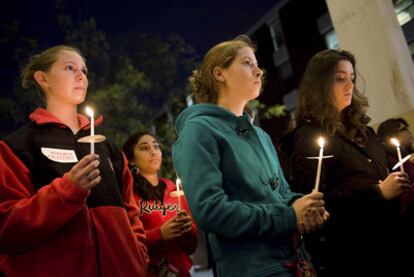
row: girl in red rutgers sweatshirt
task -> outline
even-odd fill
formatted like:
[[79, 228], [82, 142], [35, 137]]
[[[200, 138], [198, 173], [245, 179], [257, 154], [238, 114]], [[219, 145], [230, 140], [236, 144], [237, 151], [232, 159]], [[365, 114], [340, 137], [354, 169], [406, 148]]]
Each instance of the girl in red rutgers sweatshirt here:
[[134, 193], [147, 237], [150, 259], [150, 263], [147, 276], [162, 276], [167, 272], [174, 275], [167, 276], [190, 276], [189, 273], [192, 263], [189, 257], [195, 250], [197, 245], [197, 232], [196, 227], [191, 217], [187, 203], [183, 195], [177, 195], [176, 186], [171, 180], [157, 177], [162, 161], [162, 154], [158, 143], [154, 136], [147, 132], [142, 132], [130, 136], [122, 148], [130, 164], [135, 181], [134, 186]]

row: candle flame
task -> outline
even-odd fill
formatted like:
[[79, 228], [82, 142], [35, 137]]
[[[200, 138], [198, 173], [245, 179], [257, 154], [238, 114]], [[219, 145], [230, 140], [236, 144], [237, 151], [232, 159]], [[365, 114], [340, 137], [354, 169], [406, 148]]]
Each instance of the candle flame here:
[[177, 176], [176, 183], [176, 191], [178, 202], [178, 209], [181, 210], [181, 199], [180, 201], [181, 194], [182, 192], [180, 188], [181, 182], [181, 181]]
[[392, 144], [393, 144], [398, 147], [400, 146], [400, 145], [399, 141], [395, 138], [391, 138], [390, 140]]
[[94, 115], [93, 111], [90, 107], [86, 107], [85, 109], [87, 114], [91, 117], [95, 116]]
[[319, 137], [318, 142], [319, 145], [322, 149], [324, 147], [325, 141], [323, 137]]

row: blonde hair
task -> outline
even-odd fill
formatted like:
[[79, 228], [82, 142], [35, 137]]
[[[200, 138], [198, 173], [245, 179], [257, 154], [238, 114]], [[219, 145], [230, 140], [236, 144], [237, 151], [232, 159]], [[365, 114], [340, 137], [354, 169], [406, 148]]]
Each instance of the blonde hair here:
[[39, 54], [34, 55], [30, 57], [29, 61], [26, 65], [22, 70], [21, 75], [22, 83], [22, 87], [28, 89], [28, 88], [37, 87], [41, 92], [41, 90], [34, 78], [35, 71], [41, 71], [45, 72], [49, 71], [52, 66], [56, 61], [60, 52], [63, 51], [67, 51], [74, 52], [80, 55], [85, 62], [85, 58], [81, 54], [79, 50], [73, 47], [64, 45], [58, 45], [45, 50]]
[[226, 69], [232, 64], [236, 56], [238, 50], [244, 47], [248, 47], [255, 50], [255, 46], [254, 45], [248, 36], [242, 35], [231, 40], [220, 43], [211, 48], [204, 57], [203, 62], [200, 68], [193, 71], [192, 75], [189, 80], [192, 86], [192, 97], [195, 103], [211, 103], [216, 104], [218, 96], [217, 82], [213, 72], [217, 66]]

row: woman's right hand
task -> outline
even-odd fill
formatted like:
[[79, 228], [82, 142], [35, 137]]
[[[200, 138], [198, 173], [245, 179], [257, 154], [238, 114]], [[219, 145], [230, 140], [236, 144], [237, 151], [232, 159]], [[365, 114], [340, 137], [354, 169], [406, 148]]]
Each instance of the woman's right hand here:
[[379, 188], [383, 196], [386, 200], [390, 200], [395, 198], [397, 197], [410, 188], [410, 184], [409, 179], [407, 174], [399, 171], [400, 172], [394, 172], [388, 175], [386, 179], [379, 184]]
[[324, 208], [323, 193], [314, 191], [311, 193], [303, 196], [295, 201], [292, 206], [295, 211], [297, 220], [297, 229], [300, 234], [308, 233], [317, 229], [321, 227], [326, 220], [328, 219], [329, 215]]
[[99, 155], [95, 154], [89, 154], [81, 159], [77, 164], [72, 167], [68, 174], [69, 178], [73, 182], [79, 187], [83, 189], [87, 190], [91, 189], [98, 184], [101, 180], [100, 172], [98, 168], [99, 164]]

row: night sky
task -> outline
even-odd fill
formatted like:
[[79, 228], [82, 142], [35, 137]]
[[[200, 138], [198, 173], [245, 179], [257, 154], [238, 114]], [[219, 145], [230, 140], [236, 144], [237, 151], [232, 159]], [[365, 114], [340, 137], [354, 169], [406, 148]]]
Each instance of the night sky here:
[[240, 1], [233, 0], [231, 1], [215, 0], [209, 1], [191, 1], [185, 0], [177, 1], [149, 1], [142, 3], [144, 1], [137, 1], [132, 5], [126, 3], [132, 1], [123, 1], [112, 9], [112, 13], [108, 13], [111, 8], [111, 1], [104, 1], [99, 7], [96, 12], [96, 17], [104, 29], [119, 31], [126, 29], [141, 31], [148, 33], [167, 34], [173, 32], [180, 34], [189, 44], [193, 45], [200, 54], [202, 54], [215, 43], [231, 38], [245, 31], [270, 9], [275, 5], [276, 0]]
[[175, 33], [182, 37], [184, 41], [195, 49], [197, 56], [201, 59], [207, 50], [219, 42], [233, 38], [247, 31], [252, 25], [269, 11], [280, 0], [205, 0], [201, 1], [193, 0], [150, 0], [144, 1], [128, 0], [10, 0], [3, 1], [0, 13], [0, 96], [7, 98], [18, 98], [14, 92], [14, 88], [17, 83], [22, 62], [27, 62], [27, 57], [34, 53], [26, 53], [24, 49], [44, 49], [51, 46], [61, 44], [64, 33], [57, 24], [57, 14], [66, 14], [72, 19], [72, 27], [92, 17], [96, 19], [97, 29], [105, 33], [108, 41], [120, 35], [134, 33], [155, 35], [166, 38], [170, 33]]
[[[57, 6], [62, 7], [60, 11], [70, 16], [75, 27], [78, 23], [92, 17], [96, 19], [98, 29], [104, 31], [108, 39], [123, 33], [135, 33], [156, 35], [164, 37], [172, 33], [180, 35], [186, 43], [194, 47], [197, 54], [201, 59], [207, 50], [217, 43], [232, 38], [247, 31], [251, 26], [271, 9], [280, 0], [205, 0], [201, 1], [193, 0], [163, 0], [150, 0], [144, 1], [128, 0], [12, 0], [3, 2], [0, 11], [0, 77], [0, 95], [10, 95], [13, 84], [19, 73], [19, 66], [16, 62], [14, 47], [20, 47], [28, 42], [16, 39], [15, 36], [35, 39], [38, 43], [37, 49], [43, 49], [55, 45], [62, 44], [62, 31], [56, 23]], [[11, 22], [18, 22], [18, 33], [12, 35], [12, 43], [9, 43], [10, 35], [8, 30]], [[26, 56], [22, 52], [19, 57], [25, 57], [19, 61], [26, 61]], [[19, 45], [14, 45], [17, 40]]]
[[46, 0], [35, 1], [31, 0], [4, 1], [0, 13], [0, 21], [19, 20], [24, 33], [40, 40], [48, 40], [54, 43], [58, 36], [52, 24], [54, 15], [54, 3], [59, 2], [63, 3], [71, 16], [76, 20], [87, 18], [91, 16], [96, 18], [98, 27], [108, 33], [117, 33], [131, 31], [142, 33], [164, 35], [175, 32], [182, 36], [186, 42], [193, 46], [200, 55], [204, 54], [206, 50], [216, 43], [233, 37], [245, 31], [278, 2], [278, 0], [259, 0], [255, 1], [237, 0], [205, 0], [201, 1], [193, 0], [166, 0], [162, 1], [156, 0], [139, 1], [133, 0]]

